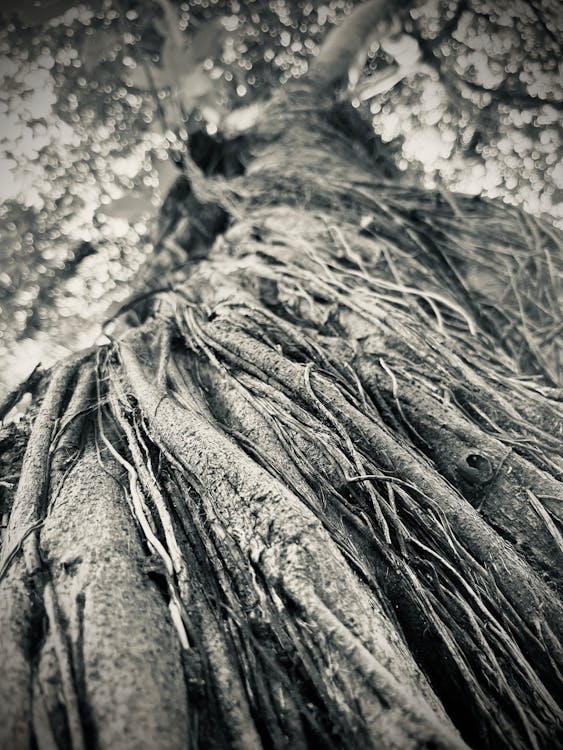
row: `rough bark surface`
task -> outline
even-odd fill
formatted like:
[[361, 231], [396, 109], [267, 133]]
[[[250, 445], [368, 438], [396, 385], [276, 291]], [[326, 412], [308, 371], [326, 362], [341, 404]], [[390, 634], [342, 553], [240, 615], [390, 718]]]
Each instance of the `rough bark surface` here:
[[[489, 301], [466, 285], [470, 251], [487, 238], [490, 253], [529, 253], [528, 238], [516, 209], [462, 198], [450, 203], [442, 195], [379, 179], [363, 146], [339, 130], [307, 87], [277, 94], [245, 143], [245, 172], [228, 180], [217, 174], [199, 182], [195, 165], [190, 164], [194, 201], [221, 207], [220, 235], [171, 272], [163, 292], [161, 256], [138, 326], [128, 326], [124, 314], [110, 342], [60, 365], [45, 375], [29, 421], [0, 435], [5, 448], [3, 510], [9, 518], [0, 561], [1, 699], [0, 745], [7, 748], [249, 748], [370, 747], [391, 750], [463, 748], [555, 748], [561, 740], [561, 509], [561, 391], [522, 328], [510, 338]], [[531, 218], [543, 258], [560, 267], [560, 239]], [[23, 466], [18, 465], [18, 440], [27, 442]]]

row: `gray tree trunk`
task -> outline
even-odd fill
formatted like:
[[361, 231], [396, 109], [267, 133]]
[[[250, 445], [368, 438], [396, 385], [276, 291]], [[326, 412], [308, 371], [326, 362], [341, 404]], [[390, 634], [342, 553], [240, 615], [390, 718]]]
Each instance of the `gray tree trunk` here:
[[[43, 377], [28, 421], [2, 431], [4, 512], [10, 516], [0, 564], [0, 744], [5, 749], [286, 748], [555, 748], [560, 740], [561, 607], [557, 594], [561, 573], [561, 397], [540, 354], [467, 281], [476, 257], [486, 257], [494, 273], [497, 254], [524, 258], [530, 247], [516, 210], [497, 204], [443, 196], [379, 178], [364, 145], [338, 127], [338, 119], [306, 88], [282, 91], [269, 104], [247, 143], [244, 175], [199, 179], [192, 164], [184, 238], [193, 255], [182, 265], [163, 249], [152, 265], [135, 327], [122, 315], [110, 343], [66, 360]], [[552, 231], [529, 219], [543, 256], [556, 264]], [[227, 218], [227, 228], [210, 241], [216, 230], [214, 209]], [[540, 374], [522, 378], [522, 367]]]

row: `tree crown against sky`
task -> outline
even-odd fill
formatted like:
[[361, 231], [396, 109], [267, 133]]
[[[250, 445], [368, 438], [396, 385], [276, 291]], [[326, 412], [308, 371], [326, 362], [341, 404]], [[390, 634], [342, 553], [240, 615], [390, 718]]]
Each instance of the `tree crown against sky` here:
[[[66, 350], [58, 342], [91, 343], [109, 301], [128, 296], [132, 278], [152, 249], [150, 230], [162, 192], [176, 175], [167, 155], [180, 148], [188, 132], [200, 129], [212, 134], [221, 129], [229, 112], [265, 98], [276, 87], [304, 75], [328, 29], [350, 11], [355, 3], [217, 2], [153, 3], [149, 14], [146, 3], [107, 1], [77, 5], [62, 1], [37, 7], [30, 3], [7, 4], [0, 36], [2, 86], [0, 93], [4, 199], [0, 212], [3, 260], [0, 278], [1, 331], [0, 350], [9, 362], [21, 361], [21, 370], [11, 368], [14, 378], [22, 377], [37, 359], [52, 361]], [[384, 42], [372, 44], [365, 67], [342, 92], [362, 113], [378, 138], [377, 148], [395, 163], [403, 180], [502, 198], [556, 219], [560, 216], [563, 179], [559, 158], [561, 97], [560, 75], [562, 20], [556, 2], [482, 2], [478, 1], [437, 2], [433, 0], [396, 15]], [[399, 67], [396, 86], [385, 82]], [[179, 53], [171, 44], [175, 37], [184, 48]]]

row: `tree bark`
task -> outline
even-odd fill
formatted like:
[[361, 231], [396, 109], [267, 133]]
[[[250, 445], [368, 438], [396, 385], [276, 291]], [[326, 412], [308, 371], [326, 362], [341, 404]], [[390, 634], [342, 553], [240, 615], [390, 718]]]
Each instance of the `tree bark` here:
[[[208, 177], [204, 197], [228, 215], [228, 228], [171, 273], [168, 288], [162, 288], [163, 249], [138, 326], [122, 323], [111, 342], [62, 363], [45, 375], [28, 422], [3, 431], [3, 502], [9, 521], [0, 559], [1, 699], [0, 745], [7, 748], [310, 748], [554, 748], [561, 740], [561, 605], [558, 598], [561, 570], [561, 392], [520, 337], [516, 348], [485, 296], [471, 293], [463, 279], [484, 237], [498, 253], [524, 254], [530, 250], [514, 208], [460, 197], [450, 204], [441, 195], [377, 177], [364, 146], [339, 129], [330, 105], [307, 84], [276, 93], [246, 141], [246, 172], [233, 178]], [[558, 263], [553, 232], [533, 219], [543, 258]]]

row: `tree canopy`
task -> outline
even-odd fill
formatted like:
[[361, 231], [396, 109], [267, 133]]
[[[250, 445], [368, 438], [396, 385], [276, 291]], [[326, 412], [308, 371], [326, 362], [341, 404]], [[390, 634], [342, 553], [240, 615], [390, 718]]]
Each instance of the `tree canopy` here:
[[[304, 76], [327, 30], [353, 9], [354, 2], [239, 2], [100, 0], [79, 4], [63, 1], [4, 4], [0, 42], [0, 134], [5, 175], [0, 231], [2, 247], [0, 352], [10, 365], [10, 386], [38, 361], [53, 362], [69, 342], [78, 347], [95, 339], [108, 302], [128, 296], [134, 274], [153, 249], [155, 208], [176, 175], [168, 154], [182, 152], [189, 132], [221, 133], [233, 109], [252, 117], [251, 106], [287, 80]], [[434, 0], [402, 7], [391, 4], [387, 31], [381, 39], [381, 30], [342, 92], [363, 114], [384, 161], [394, 163], [402, 179], [487, 196], [497, 196], [556, 221], [561, 217], [563, 178], [560, 161], [561, 59], [561, 17], [556, 0], [497, 2]], [[476, 284], [488, 283], [483, 273]]]

